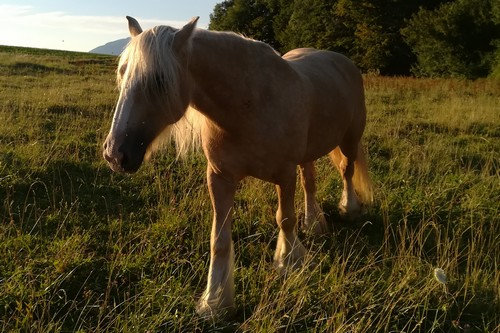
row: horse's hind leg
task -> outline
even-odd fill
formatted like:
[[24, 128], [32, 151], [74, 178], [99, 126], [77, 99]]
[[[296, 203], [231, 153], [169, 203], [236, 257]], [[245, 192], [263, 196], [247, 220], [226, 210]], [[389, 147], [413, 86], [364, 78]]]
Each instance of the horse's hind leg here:
[[314, 162], [310, 162], [300, 165], [301, 183], [304, 191], [305, 205], [305, 218], [302, 227], [305, 232], [316, 234], [324, 234], [327, 230], [327, 226], [325, 216], [316, 199], [315, 169]]
[[294, 267], [301, 263], [306, 251], [297, 236], [296, 229], [296, 220], [294, 208], [294, 198], [296, 183], [296, 166], [291, 166], [287, 172], [278, 183], [277, 188], [279, 206], [276, 215], [276, 220], [280, 229], [274, 257], [274, 263], [278, 271], [282, 271], [287, 267], [291, 266]]
[[361, 204], [355, 191], [353, 179], [355, 168], [355, 163], [358, 151], [358, 142], [351, 143], [344, 144], [334, 149], [329, 155], [341, 174], [343, 181], [343, 189], [341, 199], [339, 203], [339, 212], [344, 215], [355, 216], [361, 211]]
[[215, 173], [209, 164], [207, 174], [207, 180], [213, 207], [214, 215], [210, 243], [210, 263], [206, 290], [201, 297], [198, 304], [197, 311], [201, 316], [212, 316], [220, 314], [234, 307], [234, 281], [233, 277], [234, 255], [234, 249], [231, 235], [232, 211], [234, 196], [236, 189], [236, 184], [222, 176]]

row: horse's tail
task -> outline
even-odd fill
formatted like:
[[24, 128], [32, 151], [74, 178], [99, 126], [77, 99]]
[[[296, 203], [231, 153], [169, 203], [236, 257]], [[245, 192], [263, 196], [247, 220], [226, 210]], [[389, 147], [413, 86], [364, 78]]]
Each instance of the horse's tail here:
[[[360, 201], [365, 205], [371, 205], [373, 202], [373, 185], [368, 172], [367, 162], [362, 143], [359, 141], [357, 155], [356, 159], [354, 163], [354, 172], [352, 180], [356, 192]], [[336, 147], [330, 154], [331, 159], [337, 168], [337, 169], [342, 170], [342, 165], [345, 165], [346, 161], [346, 158], [342, 152], [341, 153], [340, 147]]]
[[367, 205], [371, 205], [373, 202], [373, 184], [369, 175], [367, 162], [365, 154], [361, 141], [358, 145], [358, 150], [357, 157], [354, 164], [355, 164], [353, 179], [354, 188], [363, 204]]

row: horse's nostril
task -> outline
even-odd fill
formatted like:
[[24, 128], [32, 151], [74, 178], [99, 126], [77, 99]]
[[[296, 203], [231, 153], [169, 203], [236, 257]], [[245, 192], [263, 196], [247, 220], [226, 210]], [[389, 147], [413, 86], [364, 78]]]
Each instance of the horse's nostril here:
[[110, 164], [113, 160], [105, 151], [104, 154], [103, 154], [106, 161], [110, 162]]

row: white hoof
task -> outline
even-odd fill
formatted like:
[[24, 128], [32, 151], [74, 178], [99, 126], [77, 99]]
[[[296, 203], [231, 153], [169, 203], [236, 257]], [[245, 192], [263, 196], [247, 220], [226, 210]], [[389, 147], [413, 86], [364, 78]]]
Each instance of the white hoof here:
[[197, 304], [196, 311], [199, 316], [203, 318], [209, 319], [222, 318], [227, 316], [233, 313], [235, 308], [234, 305], [233, 300], [224, 300], [219, 297], [209, 299], [207, 295], [204, 294], [200, 299]]
[[276, 269], [280, 274], [286, 272], [287, 268], [297, 269], [301, 267], [304, 261], [305, 256], [307, 251], [306, 250], [295, 234], [295, 232], [287, 239], [281, 230], [278, 236], [278, 241], [274, 257], [274, 265]]
[[341, 199], [338, 206], [340, 215], [345, 216], [350, 218], [354, 218], [358, 216], [361, 212], [361, 205], [357, 196], [353, 191], [349, 194], [345, 191], [344, 191]]
[[312, 212], [306, 211], [304, 222], [302, 226], [302, 230], [306, 233], [316, 235], [321, 235], [327, 233], [328, 229], [326, 220], [324, 214], [319, 206]]

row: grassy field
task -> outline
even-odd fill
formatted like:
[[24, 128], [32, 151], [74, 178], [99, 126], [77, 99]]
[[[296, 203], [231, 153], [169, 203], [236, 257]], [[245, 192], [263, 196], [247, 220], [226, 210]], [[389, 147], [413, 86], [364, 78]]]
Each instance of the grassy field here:
[[[101, 145], [108, 131], [117, 94], [114, 83], [115, 58], [95, 55], [0, 47], [0, 331], [47, 332], [75, 331], [154, 332], [232, 331], [265, 332], [283, 331], [378, 332], [497, 332], [500, 324], [500, 177], [500, 82], [491, 80], [465, 81], [460, 80], [365, 77], [368, 113], [365, 141], [376, 192], [375, 205], [356, 221], [342, 221], [336, 210], [341, 188], [339, 176], [326, 158], [318, 162], [318, 195], [332, 230], [326, 237], [315, 239], [300, 235], [317, 265], [281, 277], [272, 269], [272, 256], [278, 230], [273, 219], [277, 203], [273, 185], [250, 179], [244, 181], [236, 197], [233, 233], [236, 256], [236, 315], [225, 321], [213, 322], [201, 320], [195, 313], [195, 302], [204, 289], [208, 269], [211, 210], [205, 180], [205, 161], [200, 152], [178, 162], [171, 146], [132, 176], [113, 174], [101, 158]], [[447, 273], [447, 285], [440, 284], [432, 274], [438, 266]], [[298, 192], [296, 204], [299, 218], [303, 215], [302, 194]]]

